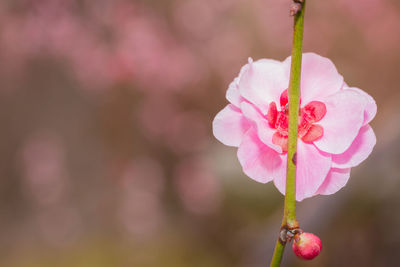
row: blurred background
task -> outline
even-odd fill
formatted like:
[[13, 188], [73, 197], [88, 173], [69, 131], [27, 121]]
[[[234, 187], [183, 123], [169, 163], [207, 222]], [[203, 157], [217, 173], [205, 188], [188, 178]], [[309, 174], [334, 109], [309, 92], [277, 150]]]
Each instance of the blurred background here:
[[[1, 0], [0, 8], [0, 267], [89, 267], [218, 266], [259, 267], [268, 265], [281, 221], [283, 197], [271, 184], [258, 184], [244, 175], [236, 158], [236, 149], [224, 146], [212, 137], [211, 123], [216, 113], [226, 105], [225, 90], [249, 57], [283, 60], [291, 53], [292, 19], [288, 16], [291, 0], [113, 0]], [[301, 228], [321, 236], [324, 247], [321, 255], [312, 262], [297, 261], [290, 249], [286, 250], [282, 266], [397, 266], [400, 243], [400, 122], [400, 93], [399, 86], [400, 54], [400, 2], [395, 0], [310, 1], [306, 13], [304, 49], [331, 58], [349, 85], [359, 87], [374, 97], [378, 105], [378, 114], [372, 124], [379, 141], [369, 159], [354, 169], [348, 185], [335, 195], [314, 197], [297, 204]]]

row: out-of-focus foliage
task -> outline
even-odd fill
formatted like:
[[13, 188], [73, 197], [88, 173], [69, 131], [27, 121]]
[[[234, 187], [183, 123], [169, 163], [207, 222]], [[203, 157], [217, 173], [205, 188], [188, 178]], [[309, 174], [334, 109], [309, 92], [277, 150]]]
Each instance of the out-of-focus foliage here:
[[[211, 120], [226, 103], [224, 92], [248, 57], [285, 59], [291, 52], [292, 21], [288, 14], [290, 0], [166, 0], [162, 1], [4, 0], [0, 4], [0, 202], [0, 266], [30, 267], [42, 266], [265, 266], [270, 257], [280, 222], [282, 197], [272, 186], [254, 183], [241, 172], [234, 151], [216, 142], [211, 133]], [[394, 226], [400, 220], [394, 211], [399, 209], [400, 199], [396, 192], [399, 187], [398, 149], [400, 142], [398, 72], [400, 65], [400, 34], [400, 4], [390, 0], [339, 0], [335, 1], [309, 1], [305, 29], [305, 51], [314, 51], [332, 59], [351, 85], [362, 88], [378, 101], [378, 115], [372, 124], [377, 131], [378, 143], [374, 155], [354, 172], [348, 186], [341, 193], [328, 197], [317, 197], [299, 204], [301, 224], [322, 236], [324, 248], [319, 258], [307, 266], [395, 266], [400, 232]], [[283, 266], [306, 266], [289, 256]]]

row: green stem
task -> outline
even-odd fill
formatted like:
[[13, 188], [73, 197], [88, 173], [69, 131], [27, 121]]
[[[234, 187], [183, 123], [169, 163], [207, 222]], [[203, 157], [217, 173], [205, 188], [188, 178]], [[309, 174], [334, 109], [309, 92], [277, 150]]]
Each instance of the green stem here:
[[270, 267], [279, 267], [281, 262], [285, 246], [285, 244], [280, 241], [279, 238], [278, 238], [274, 251], [272, 260], [271, 261]]
[[[301, 11], [294, 16], [294, 25], [293, 42], [290, 79], [288, 92], [289, 98], [289, 124], [288, 141], [287, 164], [286, 191], [284, 205], [284, 214], [282, 222], [282, 229], [295, 229], [299, 227], [296, 217], [296, 180], [297, 142], [298, 120], [300, 93], [301, 70], [302, 54], [303, 31], [304, 25], [305, 1], [303, 2]], [[278, 238], [271, 263], [270, 267], [280, 266], [280, 264], [285, 246], [284, 242]]]
[[303, 31], [304, 25], [304, 21], [305, 1], [304, 3], [301, 12], [295, 16], [294, 29], [294, 35], [292, 53], [291, 70], [288, 94], [289, 98], [289, 122], [288, 141], [287, 164], [286, 191], [285, 195], [284, 216], [282, 225], [288, 227], [289, 229], [298, 227], [296, 216], [295, 195], [296, 197], [296, 162], [298, 122], [299, 109], [300, 91], [301, 72], [302, 54]]

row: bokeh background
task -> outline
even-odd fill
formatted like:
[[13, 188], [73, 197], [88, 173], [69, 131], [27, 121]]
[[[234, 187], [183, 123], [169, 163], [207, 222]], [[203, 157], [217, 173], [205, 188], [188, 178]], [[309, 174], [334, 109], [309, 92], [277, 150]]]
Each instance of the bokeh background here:
[[[0, 266], [9, 267], [136, 267], [171, 266], [175, 267], [268, 266], [282, 216], [283, 196], [270, 184], [259, 184], [243, 175], [236, 157], [236, 150], [218, 143], [212, 136], [211, 122], [216, 113], [226, 105], [225, 90], [249, 57], [284, 59], [291, 53], [292, 21], [288, 14], [291, 0], [112, 0], [1, 0], [0, 8]], [[332, 59], [349, 85], [361, 88], [374, 97], [378, 105], [378, 114], [372, 124], [378, 139], [374, 152], [363, 164], [353, 169], [349, 184], [335, 195], [314, 197], [298, 204], [299, 219], [303, 229], [319, 234], [325, 248], [316, 260], [306, 263], [296, 259], [290, 249], [286, 250], [283, 266], [397, 266], [400, 249], [400, 91], [400, 2], [396, 0], [353, 0], [317, 1], [309, 0], [306, 17], [304, 48]]]

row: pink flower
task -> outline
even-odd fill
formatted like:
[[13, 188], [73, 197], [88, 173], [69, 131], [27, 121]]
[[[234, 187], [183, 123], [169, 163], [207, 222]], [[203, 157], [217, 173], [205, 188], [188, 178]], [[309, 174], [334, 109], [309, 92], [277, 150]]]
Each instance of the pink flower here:
[[[347, 86], [331, 61], [314, 53], [305, 53], [303, 56], [298, 135], [296, 198], [299, 201], [318, 194], [327, 195], [335, 193], [347, 183], [350, 175], [350, 169], [365, 160], [371, 152], [376, 142], [375, 134], [368, 124], [375, 116], [377, 108], [373, 98], [360, 89]], [[238, 147], [238, 158], [245, 174], [258, 182], [265, 183], [272, 181], [281, 193], [285, 194], [288, 124], [288, 101], [287, 90], [289, 81], [291, 57], [281, 62], [268, 59], [262, 59], [254, 62], [250, 59], [227, 89], [226, 97], [230, 103], [218, 113], [213, 122], [213, 132], [215, 137], [225, 145]]]

